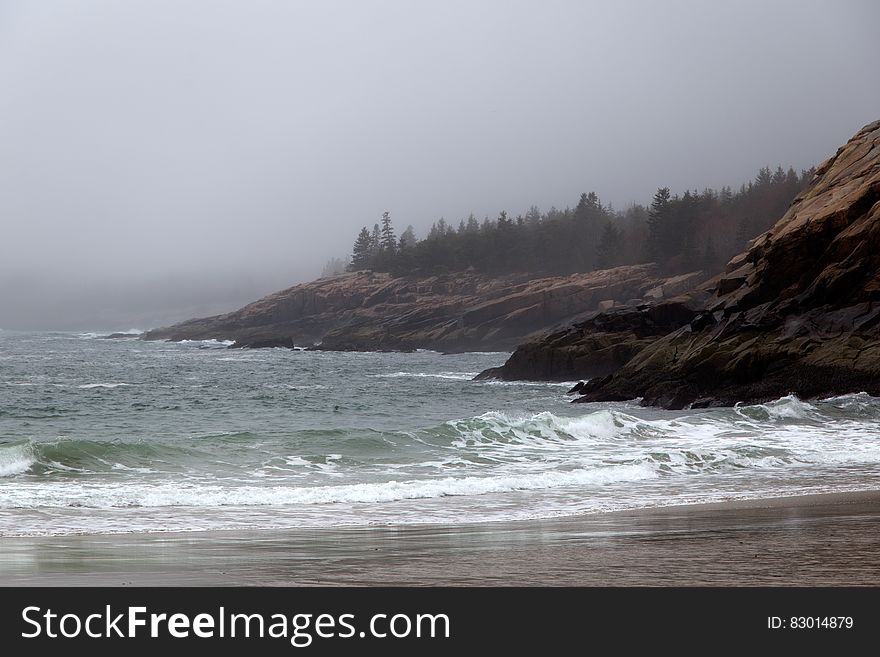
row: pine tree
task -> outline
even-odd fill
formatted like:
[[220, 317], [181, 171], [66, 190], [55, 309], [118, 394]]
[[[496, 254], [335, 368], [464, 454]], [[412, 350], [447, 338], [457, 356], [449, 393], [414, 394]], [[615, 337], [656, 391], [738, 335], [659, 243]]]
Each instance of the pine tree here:
[[588, 194], [583, 192], [574, 211], [574, 217], [576, 221], [588, 222], [597, 218], [602, 213], [602, 206], [597, 194], [593, 191]]
[[541, 221], [541, 214], [540, 210], [536, 205], [532, 205], [526, 214], [526, 223], [531, 226], [538, 226]]
[[397, 242], [390, 216], [390, 212], [385, 211], [382, 216], [381, 241], [381, 249], [387, 254], [393, 254], [396, 250]]
[[580, 270], [590, 270], [596, 266], [595, 255], [606, 213], [596, 192], [582, 193], [573, 213], [574, 222], [578, 227], [578, 232], [572, 243], [568, 245], [573, 261], [571, 265]]
[[667, 243], [670, 250], [669, 257], [675, 259], [669, 268], [681, 271], [688, 271], [698, 266], [699, 257], [696, 243], [697, 217], [699, 209], [700, 195], [697, 191], [686, 190], [684, 194], [674, 206], [673, 219], [671, 229], [667, 231]]
[[371, 264], [374, 253], [373, 250], [373, 240], [371, 235], [367, 228], [363, 226], [353, 246], [351, 261], [349, 267], [350, 272], [368, 268]]
[[622, 231], [618, 228], [609, 220], [603, 228], [597, 247], [597, 256], [596, 260], [598, 268], [605, 269], [617, 266], [620, 261], [622, 242]]
[[371, 254], [375, 255], [379, 252], [381, 245], [381, 241], [379, 224], [375, 223], [373, 229], [371, 237]]
[[413, 226], [409, 224], [400, 237], [398, 250], [401, 251], [414, 247], [417, 243], [417, 239], [415, 235]]
[[732, 202], [733, 196], [732, 190], [729, 186], [725, 186], [721, 188], [720, 201], [722, 205], [728, 205]]
[[595, 193], [583, 193], [574, 208], [558, 209], [552, 206], [545, 214], [533, 205], [524, 215], [501, 213], [493, 220], [488, 217], [480, 221], [472, 215], [452, 226], [441, 218], [435, 223], [426, 239], [418, 242], [410, 226], [391, 247], [394, 234], [389, 213], [383, 214], [381, 227], [363, 228], [354, 244], [349, 268], [391, 272], [397, 275], [420, 272], [460, 271], [469, 267], [489, 273], [527, 272], [545, 275], [564, 275], [593, 268], [652, 261], [668, 273], [700, 268], [714, 272], [744, 246], [745, 242], [773, 224], [783, 213], [793, 197], [809, 182], [815, 171], [763, 167], [753, 180], [736, 188], [722, 187], [719, 192], [688, 190], [681, 195], [671, 195], [668, 187], [658, 189], [649, 208], [635, 205], [623, 211], [614, 211], [610, 204], [604, 206]]
[[651, 206], [648, 212], [648, 224], [649, 232], [647, 244], [647, 256], [649, 260], [656, 262], [664, 260], [668, 257], [665, 241], [666, 222], [668, 218], [670, 206], [670, 191], [668, 187], [658, 189], [653, 198]]

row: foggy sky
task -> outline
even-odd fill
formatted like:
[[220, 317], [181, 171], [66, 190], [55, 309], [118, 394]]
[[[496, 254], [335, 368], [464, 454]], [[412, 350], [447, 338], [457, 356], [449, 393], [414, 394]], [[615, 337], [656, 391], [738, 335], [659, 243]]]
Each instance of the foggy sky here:
[[575, 204], [580, 193], [593, 190], [617, 208], [648, 200], [659, 185], [679, 190], [745, 183], [763, 165], [808, 168], [830, 155], [861, 126], [880, 117], [880, 5], [872, 0], [820, 2], [718, 2], [454, 1], [84, 1], [0, 3], [0, 328], [141, 328], [234, 308], [272, 290], [316, 277], [329, 257], [347, 255], [358, 230], [390, 210], [398, 232], [411, 223], [420, 237], [439, 216], [455, 224], [471, 212], [481, 217]]

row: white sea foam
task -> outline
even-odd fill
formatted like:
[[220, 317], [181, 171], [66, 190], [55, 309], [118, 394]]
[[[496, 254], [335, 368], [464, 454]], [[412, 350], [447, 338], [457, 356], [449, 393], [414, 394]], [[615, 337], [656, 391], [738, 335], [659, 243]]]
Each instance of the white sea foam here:
[[227, 347], [232, 345], [236, 342], [233, 340], [224, 340], [209, 339], [205, 340], [181, 340], [176, 342], [176, 344], [189, 345], [195, 345], [206, 348], [215, 347], [213, 348]]
[[397, 372], [372, 375], [376, 378], [434, 378], [450, 380], [468, 381], [478, 374], [476, 372], [468, 373], [454, 372], [422, 373], [406, 372], [401, 371]]
[[49, 467], [55, 470], [70, 472], [84, 472], [83, 468], [77, 468], [66, 465], [53, 460], [48, 460], [45, 464]]
[[88, 508], [155, 507], [283, 506], [304, 504], [363, 503], [385, 503], [403, 500], [429, 499], [453, 496], [477, 496], [494, 493], [550, 489], [573, 486], [586, 487], [625, 482], [633, 482], [657, 477], [656, 470], [647, 464], [610, 466], [604, 468], [538, 472], [531, 474], [513, 474], [490, 477], [449, 477], [432, 479], [302, 487], [278, 486], [225, 486], [187, 483], [145, 484], [100, 482], [93, 484], [70, 485], [66, 482], [59, 482], [53, 487], [19, 487], [0, 501], [0, 508], [84, 507]]
[[821, 401], [824, 403], [831, 403], [829, 404], [844, 403], [858, 401], [864, 403], [871, 403], [876, 405], [877, 398], [873, 397], [866, 392], [863, 391], [858, 393], [852, 393], [826, 398]]
[[136, 329], [132, 328], [132, 329], [118, 331], [104, 332], [89, 332], [79, 333], [78, 337], [85, 339], [105, 338], [111, 335], [125, 335], [135, 337], [144, 333], [143, 329]]
[[631, 430], [641, 422], [638, 418], [621, 412], [608, 410], [602, 410], [577, 417], [569, 418], [558, 418], [549, 414], [554, 425], [559, 427], [565, 432], [578, 437], [588, 436], [592, 438], [600, 438], [606, 440], [610, 440], [624, 432]]
[[803, 401], [793, 394], [791, 394], [768, 404], [760, 405], [766, 408], [771, 417], [776, 418], [803, 419], [814, 418], [819, 410], [813, 405]]
[[576, 417], [559, 417], [549, 411], [527, 416], [515, 416], [501, 412], [492, 411], [470, 419], [452, 421], [445, 423], [459, 433], [460, 437], [456, 444], [464, 446], [476, 443], [488, 443], [521, 444], [536, 448], [543, 442], [549, 441], [555, 445], [562, 441], [582, 440], [591, 441], [598, 439], [609, 440], [640, 423], [637, 418], [615, 411], [603, 410]]
[[777, 400], [763, 404], [749, 405], [738, 404], [733, 408], [733, 412], [747, 422], [769, 423], [785, 423], [790, 421], [819, 422], [827, 420], [817, 406], [801, 400], [794, 395], [788, 395]]
[[548, 386], [564, 388], [568, 389], [574, 386], [578, 382], [574, 381], [559, 382], [553, 381], [549, 382], [537, 381], [508, 381], [496, 379], [484, 379], [477, 382], [482, 385], [499, 386], [511, 386], [520, 387], [524, 386], [531, 387], [544, 387]]
[[108, 389], [132, 385], [128, 383], [117, 382], [119, 383], [93, 383], [78, 385], [77, 388], [82, 389], [109, 388]]
[[0, 445], [0, 477], [7, 477], [23, 473], [29, 470], [36, 460], [32, 450], [28, 444]]
[[338, 454], [329, 454], [323, 457], [323, 462], [319, 460], [311, 460], [295, 455], [287, 456], [284, 460], [287, 465], [296, 469], [317, 470], [326, 473], [334, 472], [338, 470], [338, 466], [335, 462], [342, 457]]
[[[702, 472], [721, 472], [738, 473], [781, 468], [833, 465], [853, 465], [872, 467], [880, 466], [880, 444], [876, 441], [877, 427], [860, 421], [799, 423], [800, 414], [783, 422], [760, 408], [763, 418], [757, 420], [744, 413], [740, 422], [728, 411], [647, 420], [616, 410], [607, 409], [573, 417], [560, 417], [548, 412], [519, 417], [492, 411], [475, 418], [446, 422], [456, 437], [451, 440], [454, 447], [498, 463], [529, 463], [537, 467], [569, 463], [597, 467], [607, 462], [652, 463], [666, 474], [684, 474]], [[818, 410], [808, 404], [803, 412], [818, 417]]]
[[[449, 371], [439, 372], [415, 372], [400, 371], [396, 372], [372, 375], [376, 378], [433, 378], [451, 380], [472, 381], [480, 372], [453, 372]], [[546, 382], [524, 381], [507, 381], [491, 379], [478, 381], [481, 385], [502, 386], [513, 386], [520, 387], [524, 386], [533, 387], [538, 386], [542, 387], [549, 386], [570, 388], [577, 382]]]
[[310, 468], [315, 467], [313, 463], [302, 457], [294, 455], [285, 458], [285, 463], [290, 466], [297, 468]]
[[863, 392], [853, 394], [843, 395], [827, 399], [817, 403], [817, 407], [823, 410], [844, 414], [848, 419], [859, 421], [880, 419], [880, 406], [877, 399]]
[[155, 470], [149, 468], [135, 467], [130, 467], [125, 465], [121, 463], [114, 463], [110, 466], [112, 470], [119, 470], [124, 471], [135, 472], [143, 474], [153, 473]]
[[308, 390], [325, 390], [329, 387], [322, 384], [303, 384], [297, 385], [285, 383], [269, 383], [264, 386], [270, 389], [279, 389], [303, 391]]

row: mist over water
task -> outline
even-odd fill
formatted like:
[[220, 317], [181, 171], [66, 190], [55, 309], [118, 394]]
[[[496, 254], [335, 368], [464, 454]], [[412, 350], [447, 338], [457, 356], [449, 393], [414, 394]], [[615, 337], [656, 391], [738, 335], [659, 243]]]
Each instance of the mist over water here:
[[709, 3], [693, 1], [601, 3], [568, 1], [452, 0], [424, 4], [396, 0], [313, 2], [262, 0], [235, 2], [144, 0], [41, 3], [7, 0], [0, 7], [0, 210], [0, 328], [27, 329], [147, 328], [234, 309], [260, 296], [316, 276], [330, 257], [348, 257], [360, 226], [372, 227], [388, 209], [401, 232], [410, 223], [421, 238], [441, 216], [454, 227], [472, 212], [479, 219], [575, 205], [581, 193], [594, 191], [617, 208], [648, 201], [659, 186], [676, 192], [747, 183], [762, 166], [809, 168], [827, 157], [862, 125], [877, 118], [880, 6], [872, 0]]
[[544, 517], [693, 502], [871, 488], [880, 472], [880, 401], [862, 394], [809, 403], [790, 396], [764, 405], [675, 412], [642, 408], [634, 404], [568, 404], [565, 384], [471, 382], [476, 371], [503, 363], [506, 353], [443, 355], [432, 352], [401, 354], [303, 352], [280, 349], [240, 351], [219, 342], [152, 343], [131, 338], [108, 340], [95, 333], [20, 333], [0, 331], [0, 535], [23, 535], [412, 523], [455, 523]]

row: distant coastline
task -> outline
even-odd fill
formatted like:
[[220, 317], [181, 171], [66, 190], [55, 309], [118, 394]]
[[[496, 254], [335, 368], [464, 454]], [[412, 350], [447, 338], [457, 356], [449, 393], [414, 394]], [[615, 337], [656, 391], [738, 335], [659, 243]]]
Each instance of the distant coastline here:
[[[229, 314], [193, 320], [145, 333], [147, 340], [234, 340], [234, 347], [310, 347], [339, 351], [515, 351], [505, 365], [483, 372], [480, 377], [508, 380], [588, 380], [576, 401], [622, 401], [641, 397], [643, 403], [674, 409], [763, 402], [794, 393], [804, 399], [859, 392], [880, 395], [880, 290], [880, 257], [872, 247], [880, 238], [880, 121], [867, 125], [817, 170], [780, 220], [729, 261], [723, 274], [710, 278], [713, 269], [680, 272], [681, 265], [693, 261], [686, 218], [702, 197], [723, 208], [710, 192], [671, 197], [668, 189], [659, 189], [646, 218], [648, 253], [665, 256], [656, 263], [634, 264], [551, 277], [476, 270], [425, 275], [393, 273], [409, 257], [456, 253], [472, 240], [485, 241], [487, 235], [527, 236], [552, 230], [554, 223], [574, 229], [598, 225], [596, 217], [609, 215], [594, 195], [584, 195], [576, 210], [560, 217], [534, 215], [532, 223], [502, 217], [480, 229], [463, 222], [457, 232], [442, 226], [423, 242], [395, 241], [388, 213], [372, 233], [362, 230], [349, 268], [367, 264], [386, 271], [358, 271], [325, 278], [278, 292]], [[583, 248], [595, 248], [596, 230], [583, 232]], [[769, 190], [777, 179], [764, 169], [762, 184]], [[785, 173], [778, 173], [778, 185], [787, 184]]]
[[231, 313], [190, 320], [148, 331], [144, 338], [169, 340], [200, 339], [233, 340], [235, 347], [300, 347], [344, 351], [406, 351], [431, 349], [448, 352], [491, 350], [510, 351], [529, 338], [611, 308], [644, 306], [673, 298], [692, 289], [717, 272], [751, 238], [768, 228], [813, 175], [813, 171], [763, 167], [748, 185], [672, 194], [668, 188], [658, 189], [651, 207], [634, 205], [617, 212], [592, 192], [582, 194], [574, 208], [540, 210], [534, 206], [516, 218], [502, 211], [496, 219], [469, 217], [456, 228], [441, 218], [420, 241], [410, 225], [397, 237], [390, 212], [383, 213], [381, 224], [361, 229], [347, 262], [331, 258], [320, 279], [279, 291]]
[[145, 340], [234, 340], [234, 347], [309, 347], [337, 351], [406, 351], [429, 349], [446, 352], [481, 351], [510, 351], [530, 335], [542, 332], [598, 310], [628, 304], [640, 304], [677, 295], [706, 278], [701, 271], [665, 278], [653, 264], [620, 267], [560, 277], [535, 278], [528, 274], [492, 276], [473, 271], [433, 276], [393, 276], [387, 273], [355, 272], [298, 285], [260, 300], [230, 314], [189, 321], [144, 333]]

